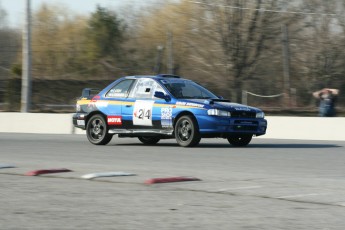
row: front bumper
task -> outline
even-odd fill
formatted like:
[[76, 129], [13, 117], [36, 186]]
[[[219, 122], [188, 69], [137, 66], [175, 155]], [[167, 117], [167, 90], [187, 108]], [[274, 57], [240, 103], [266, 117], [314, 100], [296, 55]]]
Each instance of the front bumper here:
[[234, 134], [252, 134], [258, 136], [266, 134], [267, 124], [267, 120], [260, 118], [238, 118], [211, 116], [198, 116], [197, 118], [199, 126], [200, 134], [218, 133], [222, 133], [227, 135]]

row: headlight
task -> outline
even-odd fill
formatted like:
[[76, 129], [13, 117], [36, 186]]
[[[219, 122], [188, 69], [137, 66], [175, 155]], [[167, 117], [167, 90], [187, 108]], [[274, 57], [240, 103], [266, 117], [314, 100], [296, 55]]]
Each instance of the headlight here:
[[256, 114], [256, 118], [264, 118], [265, 116], [264, 112], [257, 112]]
[[208, 115], [215, 116], [222, 116], [231, 117], [231, 113], [230, 112], [216, 109], [210, 109], [207, 111]]

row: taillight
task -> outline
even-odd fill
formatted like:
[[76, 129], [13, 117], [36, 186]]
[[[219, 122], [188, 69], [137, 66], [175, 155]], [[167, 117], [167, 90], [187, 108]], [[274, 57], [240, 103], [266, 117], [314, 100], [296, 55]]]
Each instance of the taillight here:
[[94, 96], [91, 100], [91, 102], [95, 102], [101, 98], [99, 97], [101, 96], [98, 95]]

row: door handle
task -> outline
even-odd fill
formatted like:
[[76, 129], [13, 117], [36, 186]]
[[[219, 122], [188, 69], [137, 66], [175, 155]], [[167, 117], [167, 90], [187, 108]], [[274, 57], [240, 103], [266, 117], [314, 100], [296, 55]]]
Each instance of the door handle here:
[[132, 105], [128, 104], [124, 106], [128, 107], [132, 107]]

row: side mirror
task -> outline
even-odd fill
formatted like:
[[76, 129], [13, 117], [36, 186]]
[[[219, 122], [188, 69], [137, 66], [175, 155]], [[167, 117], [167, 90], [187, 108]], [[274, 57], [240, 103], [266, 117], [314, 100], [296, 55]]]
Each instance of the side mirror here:
[[167, 101], [170, 101], [171, 99], [169, 95], [167, 95], [160, 91], [155, 91], [154, 96], [155, 97], [163, 99]]

